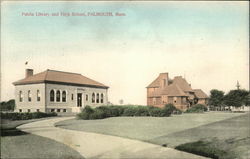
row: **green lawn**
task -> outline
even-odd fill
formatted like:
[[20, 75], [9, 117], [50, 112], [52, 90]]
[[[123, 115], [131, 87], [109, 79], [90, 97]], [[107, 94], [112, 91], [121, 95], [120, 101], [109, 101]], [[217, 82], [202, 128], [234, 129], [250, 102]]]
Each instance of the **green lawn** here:
[[216, 150], [217, 148], [226, 152], [222, 158], [230, 158], [227, 156], [242, 158], [247, 158], [250, 142], [250, 134], [249, 127], [250, 123], [249, 118], [249, 114], [237, 113], [209, 112], [208, 113], [198, 114], [186, 114], [169, 117], [118, 117], [99, 120], [69, 120], [56, 123], [56, 125], [63, 128], [106, 134], [141, 140], [161, 145], [166, 145], [173, 148], [181, 144], [199, 141], [203, 141], [207, 143], [212, 143], [208, 146], [213, 146]]
[[26, 158], [36, 159], [34, 158], [49, 159], [51, 158], [56, 159], [83, 159], [83, 157], [76, 151], [61, 143], [42, 137], [30, 134], [21, 134], [23, 135], [1, 137], [1, 157], [2, 159], [7, 158], [5, 159], [16, 158], [23, 158], [28, 159]]
[[212, 113], [208, 113], [194, 114], [187, 114], [177, 115], [170, 117], [117, 117], [109, 118], [98, 120], [69, 120], [56, 123], [57, 126], [64, 128], [76, 130], [106, 134], [141, 140], [146, 141], [154, 141], [154, 140], [158, 141], [157, 137], [165, 136], [177, 132], [201, 126], [207, 124], [226, 119], [241, 115], [237, 113]]
[[15, 121], [5, 120], [1, 120], [1, 158], [5, 159], [18, 158], [25, 158], [25, 159], [29, 158], [34, 159], [34, 158], [49, 159], [51, 158], [56, 159], [81, 159], [85, 158], [81, 156], [78, 152], [67, 146], [63, 144], [50, 139], [49, 139], [35, 135], [29, 134], [16, 129], [17, 126], [27, 123], [39, 120], [44, 120], [42, 119], [35, 119], [31, 120], [23, 120]]

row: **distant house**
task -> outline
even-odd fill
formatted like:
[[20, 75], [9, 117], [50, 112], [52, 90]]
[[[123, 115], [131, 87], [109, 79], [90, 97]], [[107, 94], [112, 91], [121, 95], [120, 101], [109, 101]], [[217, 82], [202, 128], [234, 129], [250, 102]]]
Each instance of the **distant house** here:
[[86, 77], [80, 74], [76, 73], [65, 72], [53, 70], [47, 70], [43, 72], [33, 75], [33, 69], [26, 69], [26, 74], [25, 78], [20, 80], [13, 83], [15, 86], [15, 95], [16, 105], [15, 112], [46, 112], [69, 113], [73, 113], [80, 112], [81, 108], [87, 105], [94, 106], [106, 105], [108, 101], [108, 89], [109, 87], [103, 84]]
[[198, 104], [202, 104], [206, 105], [208, 100], [208, 96], [200, 89], [193, 89], [191, 88], [191, 84], [188, 84], [186, 80], [180, 76], [176, 76], [172, 81], [168, 76], [168, 73], [160, 73], [160, 74], [151, 84], [146, 87], [147, 89], [147, 105], [149, 105], [157, 107], [164, 107], [164, 105], [168, 104], [172, 104], [179, 109], [183, 110], [187, 109], [193, 105]]

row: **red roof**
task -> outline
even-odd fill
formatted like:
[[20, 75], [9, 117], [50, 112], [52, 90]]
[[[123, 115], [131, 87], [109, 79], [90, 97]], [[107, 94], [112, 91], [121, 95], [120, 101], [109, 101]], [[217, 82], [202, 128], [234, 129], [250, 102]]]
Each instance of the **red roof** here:
[[168, 85], [167, 85], [163, 88], [161, 88], [160, 84], [160, 80], [166, 77], [163, 77], [163, 75], [167, 75], [167, 73], [162, 73], [146, 88], [159, 88], [154, 91], [149, 93], [148, 96], [149, 97], [158, 97], [162, 95], [173, 96], [189, 96], [188, 93], [189, 92], [194, 92], [197, 98], [208, 98], [208, 96], [200, 89], [193, 90], [186, 80], [187, 79], [180, 77], [182, 76], [177, 76], [172, 80], [171, 80], [167, 77], [167, 81]]
[[181, 76], [176, 76], [173, 81], [173, 84], [175, 84], [179, 86], [184, 92], [193, 92], [192, 88], [191, 87], [187, 82], [184, 77], [183, 79]]
[[49, 70], [49, 69], [45, 71], [28, 77], [15, 82], [12, 84], [17, 85], [31, 84], [40, 83], [57, 83], [68, 84], [77, 85], [90, 86], [97, 87], [108, 88], [108, 86], [106, 86], [103, 84], [86, 77], [80, 74], [76, 73], [65, 72], [53, 70]]
[[198, 98], [210, 98], [200, 89], [194, 89], [195, 96]]
[[171, 84], [167, 86], [162, 90], [161, 94], [163, 95], [172, 96], [187, 96], [185, 93], [178, 85], [174, 84]]

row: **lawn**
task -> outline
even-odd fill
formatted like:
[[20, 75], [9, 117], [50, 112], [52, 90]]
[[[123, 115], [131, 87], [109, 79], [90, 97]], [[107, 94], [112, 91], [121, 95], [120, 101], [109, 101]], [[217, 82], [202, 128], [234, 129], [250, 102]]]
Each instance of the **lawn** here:
[[137, 139], [145, 141], [154, 141], [154, 139], [158, 141], [157, 137], [165, 136], [177, 132], [201, 126], [207, 124], [241, 115], [236, 113], [212, 113], [208, 112], [210, 113], [190, 114], [175, 115], [171, 117], [117, 117], [109, 118], [98, 120], [73, 120], [75, 119], [59, 122], [55, 125], [63, 128], [76, 130], [106, 134], [134, 139]]
[[56, 123], [56, 125], [63, 128], [106, 134], [141, 140], [144, 141], [175, 148], [177, 146], [182, 144], [195, 142], [198, 141], [203, 141], [211, 144], [209, 145], [226, 153], [220, 158], [231, 158], [229, 157], [247, 158], [250, 143], [249, 126], [249, 114], [237, 113], [209, 112], [208, 113], [194, 114], [189, 114], [177, 115], [170, 117], [118, 117], [99, 120], [69, 120]]
[[27, 123], [39, 120], [44, 120], [42, 119], [34, 119], [32, 120], [23, 120], [15, 121], [5, 120], [1, 120], [1, 158], [7, 158], [5, 159], [16, 158], [39, 158], [44, 159], [48, 158], [61, 159], [72, 159], [79, 158], [83, 159], [83, 158], [78, 152], [67, 146], [61, 143], [42, 137], [35, 135], [29, 134], [16, 129], [17, 126]]

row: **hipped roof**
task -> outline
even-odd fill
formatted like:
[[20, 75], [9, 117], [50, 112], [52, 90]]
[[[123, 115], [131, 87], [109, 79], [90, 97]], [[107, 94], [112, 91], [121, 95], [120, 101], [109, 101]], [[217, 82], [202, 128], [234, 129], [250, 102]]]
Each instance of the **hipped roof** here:
[[198, 98], [210, 98], [200, 89], [194, 89], [195, 96]]
[[171, 85], [166, 86], [161, 92], [162, 95], [173, 96], [187, 96], [185, 93], [178, 85], [174, 84], [169, 84]]
[[28, 77], [15, 82], [12, 84], [17, 85], [31, 84], [40, 83], [57, 83], [75, 85], [90, 86], [95, 87], [108, 88], [108, 86], [86, 77], [80, 74], [76, 73], [65, 72], [53, 70], [49, 70], [49, 69], [45, 71]]
[[[151, 83], [150, 84], [147, 88], [157, 88], [155, 91], [149, 94], [150, 97], [157, 97], [162, 95], [173, 96], [189, 96], [188, 92], [194, 92], [196, 97], [199, 98], [208, 98], [208, 96], [200, 89], [196, 89], [194, 90], [192, 89], [190, 83], [189, 85], [185, 78], [183, 78], [180, 76], [176, 76], [170, 84], [169, 81], [166, 82], [170, 85], [168, 85], [163, 88], [161, 88], [160, 84], [160, 80], [163, 79], [159, 76]], [[166, 79], [168, 80], [170, 79]]]

